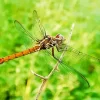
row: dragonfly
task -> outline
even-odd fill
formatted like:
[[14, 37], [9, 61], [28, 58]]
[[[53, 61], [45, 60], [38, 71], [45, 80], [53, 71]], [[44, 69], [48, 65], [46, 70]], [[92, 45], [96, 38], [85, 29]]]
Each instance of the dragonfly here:
[[[39, 17], [36, 10], [34, 10], [33, 13], [33, 27], [37, 26], [39, 27], [39, 31], [41, 35], [40, 34], [40, 38], [38, 38], [39, 34], [38, 36], [36, 32], [36, 35], [33, 36], [30, 32], [25, 29], [24, 27], [19, 21], [15, 20], [14, 23], [18, 31], [23, 35], [25, 35], [29, 37], [28, 41], [29, 39], [29, 41], [32, 45], [32, 47], [25, 50], [21, 52], [16, 53], [2, 58], [0, 58], [0, 64], [4, 64], [3, 63], [16, 58], [23, 56], [39, 51], [44, 50], [55, 59], [58, 61], [59, 60], [57, 56], [55, 56], [55, 51], [54, 53], [55, 47], [58, 52], [62, 52], [64, 50], [65, 46], [64, 41], [66, 40], [63, 35], [59, 34], [57, 34], [57, 35], [53, 37], [54, 36], [47, 35], [47, 34], [43, 26], [40, 21]], [[79, 61], [81, 61], [82, 60], [83, 62], [83, 58], [89, 59], [88, 58], [92, 59], [90, 58], [92, 58], [97, 61], [100, 62], [100, 59], [98, 58], [93, 57], [83, 53], [75, 49], [68, 45], [66, 49], [66, 51], [69, 56], [67, 54], [67, 56], [65, 59], [68, 58], [68, 57], [70, 58], [71, 54], [74, 58], [73, 65], [76, 64], [75, 60], [77, 59], [77, 55], [80, 59]], [[73, 62], [66, 61], [66, 62], [62, 60], [61, 62], [59, 61], [63, 67], [64, 68], [73, 72], [77, 73], [88, 86], [89, 86], [89, 82], [87, 80], [81, 73], [71, 66], [71, 63]], [[33, 42], [35, 42], [35, 46], [33, 46]], [[38, 31], [37, 28], [36, 31]], [[74, 57], [73, 55], [74, 53]], [[50, 50], [52, 51], [49, 51]], [[67, 62], [69, 63], [66, 63]]]

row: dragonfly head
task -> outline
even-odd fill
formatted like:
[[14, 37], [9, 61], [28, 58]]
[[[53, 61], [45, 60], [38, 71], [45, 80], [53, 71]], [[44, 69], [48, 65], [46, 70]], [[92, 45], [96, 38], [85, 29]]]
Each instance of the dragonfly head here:
[[63, 35], [59, 34], [57, 34], [55, 38], [55, 39], [57, 43], [57, 45], [60, 45], [64, 43], [65, 39]]
[[56, 37], [56, 39], [60, 41], [64, 41], [65, 40], [63, 35], [59, 34], [57, 34]]

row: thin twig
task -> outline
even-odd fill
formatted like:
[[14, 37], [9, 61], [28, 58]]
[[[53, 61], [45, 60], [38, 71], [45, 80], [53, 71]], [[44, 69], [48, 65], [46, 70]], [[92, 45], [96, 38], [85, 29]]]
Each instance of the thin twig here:
[[67, 48], [70, 43], [71, 38], [72, 36], [72, 32], [74, 28], [74, 24], [73, 22], [71, 29], [68, 40], [66, 43], [66, 48], [65, 46], [64, 50], [61, 55], [59, 59], [59, 61], [61, 61], [65, 53]]
[[42, 82], [42, 83], [39, 90], [35, 100], [39, 100], [38, 99], [40, 95], [43, 90], [43, 88], [45, 85], [47, 81], [47, 79], [44, 79]]
[[65, 46], [64, 50], [61, 55], [55, 66], [52, 70], [48, 76], [48, 78], [52, 75], [55, 70], [56, 70], [60, 63], [58, 62], [61, 62], [66, 51], [67, 45], [69, 45], [71, 37], [72, 37], [72, 33], [74, 26], [74, 24], [72, 24], [71, 31], [69, 35], [68, 41], [66, 43], [66, 48]]
[[64, 50], [61, 55], [59, 59], [54, 67], [48, 75], [47, 77], [44, 77], [40, 75], [35, 73], [35, 72], [32, 71], [33, 74], [38, 77], [42, 79], [43, 79], [43, 81], [40, 87], [35, 100], [39, 100], [38, 99], [41, 93], [42, 92], [45, 85], [47, 81], [55, 71], [59, 65], [60, 63], [58, 62], [61, 62], [66, 51], [67, 47], [67, 45], [69, 45], [72, 35], [72, 32], [74, 28], [74, 24], [73, 23], [71, 29], [68, 40], [66, 44], [66, 48], [65, 46]]
[[33, 74], [41, 79], [42, 79], [46, 80], [47, 78], [34, 72], [35, 71], [31, 70], [32, 74]]

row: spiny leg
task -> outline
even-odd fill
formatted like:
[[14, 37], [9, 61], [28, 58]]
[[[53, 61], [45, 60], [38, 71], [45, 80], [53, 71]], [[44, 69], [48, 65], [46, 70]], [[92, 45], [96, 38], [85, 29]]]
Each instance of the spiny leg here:
[[52, 55], [55, 59], [54, 52], [54, 47], [52, 47]]

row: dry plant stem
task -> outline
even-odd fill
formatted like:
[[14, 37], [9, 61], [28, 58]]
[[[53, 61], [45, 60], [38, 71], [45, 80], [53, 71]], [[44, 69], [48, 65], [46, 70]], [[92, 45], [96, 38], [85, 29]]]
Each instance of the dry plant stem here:
[[47, 78], [38, 74], [31, 70], [32, 74], [33, 74], [41, 79], [42, 79], [46, 80]]
[[61, 62], [66, 51], [67, 47], [67, 45], [69, 45], [72, 35], [72, 32], [74, 28], [74, 24], [72, 24], [71, 31], [69, 35], [68, 42], [67, 40], [66, 47], [65, 46], [64, 50], [61, 55], [59, 59], [56, 64], [47, 77], [44, 77], [32, 71], [33, 74], [38, 77], [42, 79], [43, 79], [43, 81], [40, 87], [35, 100], [39, 100], [38, 99], [40, 95], [43, 90], [43, 88], [45, 85], [45, 84], [47, 81], [55, 71], [56, 69], [57, 71], [57, 67], [58, 67], [60, 63], [58, 62]]
[[44, 88], [46, 81], [47, 83], [47, 79], [43, 79], [42, 83], [38, 92], [35, 100], [39, 100], [38, 99], [40, 95], [43, 90], [43, 86]]
[[48, 78], [52, 75], [59, 65], [60, 63], [58, 62], [61, 62], [64, 55], [66, 51], [67, 47], [67, 45], [69, 45], [72, 35], [72, 32], [74, 28], [74, 24], [72, 24], [71, 31], [69, 35], [68, 42], [67, 40], [66, 47], [65, 46], [64, 50], [61, 55], [55, 66], [47, 77]]

